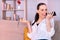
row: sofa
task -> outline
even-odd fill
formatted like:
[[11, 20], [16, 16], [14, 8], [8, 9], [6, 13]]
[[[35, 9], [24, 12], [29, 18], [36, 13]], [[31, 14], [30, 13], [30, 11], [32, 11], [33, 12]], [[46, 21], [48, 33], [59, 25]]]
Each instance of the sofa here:
[[60, 21], [56, 21], [55, 19], [55, 35], [51, 38], [54, 40], [60, 40]]
[[[60, 40], [60, 21], [56, 21], [55, 19], [55, 33], [53, 37], [52, 36], [52, 40]], [[27, 26], [24, 30], [24, 40], [30, 40], [27, 36], [28, 28], [27, 30]]]

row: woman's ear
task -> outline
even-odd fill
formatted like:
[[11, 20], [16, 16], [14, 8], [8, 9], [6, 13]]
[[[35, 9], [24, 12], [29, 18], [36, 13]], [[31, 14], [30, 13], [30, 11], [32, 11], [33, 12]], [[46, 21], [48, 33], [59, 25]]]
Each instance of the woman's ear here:
[[40, 11], [36, 10], [37, 13], [40, 13], [38, 12]]

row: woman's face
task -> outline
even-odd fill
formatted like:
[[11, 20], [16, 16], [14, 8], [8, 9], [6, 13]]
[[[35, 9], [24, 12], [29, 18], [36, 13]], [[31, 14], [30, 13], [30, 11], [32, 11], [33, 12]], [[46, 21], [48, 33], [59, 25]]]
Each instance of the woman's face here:
[[45, 5], [41, 5], [40, 7], [39, 5], [39, 10], [37, 10], [39, 14], [39, 17], [44, 18], [46, 17], [47, 10], [47, 6]]

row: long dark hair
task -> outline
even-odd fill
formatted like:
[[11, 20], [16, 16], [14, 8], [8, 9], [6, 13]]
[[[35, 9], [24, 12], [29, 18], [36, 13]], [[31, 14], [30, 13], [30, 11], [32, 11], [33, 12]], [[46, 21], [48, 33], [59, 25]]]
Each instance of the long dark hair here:
[[[38, 21], [39, 17], [39, 15], [40, 14], [36, 13], [34, 22], [31, 24], [34, 25], [34, 23]], [[39, 7], [42, 5], [47, 5], [44, 3], [39, 3], [37, 6], [37, 10], [39, 10]]]

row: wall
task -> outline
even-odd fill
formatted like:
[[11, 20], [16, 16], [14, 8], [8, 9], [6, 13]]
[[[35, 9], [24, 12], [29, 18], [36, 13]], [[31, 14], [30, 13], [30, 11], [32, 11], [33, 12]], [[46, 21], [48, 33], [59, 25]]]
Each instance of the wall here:
[[[48, 6], [48, 11], [56, 11], [57, 17], [56, 15], [55, 20], [60, 20], [60, 9], [59, 11], [60, 7], [59, 3], [60, 5], [60, 0], [48, 0], [47, 4]], [[31, 1], [28, 0], [28, 12], [27, 10], [28, 14], [28, 20], [32, 21], [36, 12], [36, 8], [37, 2], [38, 4], [40, 0], [38, 0], [38, 2], [35, 0], [29, 0]], [[46, 2], [44, 0], [42, 1]]]
[[[37, 0], [27, 0], [27, 19], [31, 21], [33, 20], [36, 12], [36, 6], [37, 4], [40, 0], [38, 0], [38, 1], [37, 3]], [[59, 3], [60, 5], [60, 0], [48, 0], [48, 10], [51, 11], [53, 10], [56, 11], [57, 15], [55, 18], [55, 20], [60, 20], [60, 9], [59, 11], [60, 7]], [[1, 9], [2, 11], [1, 3], [0, 5], [0, 13], [1, 11], [0, 15], [0, 19], [2, 18], [1, 14], [2, 15]], [[1, 0], [0, 0], [0, 4], [1, 2]], [[18, 14], [20, 13], [19, 11]], [[25, 12], [20, 12], [23, 13]], [[24, 14], [20, 14], [22, 15]], [[9, 13], [9, 15], [10, 15], [10, 14]], [[22, 16], [22, 17], [23, 17], [24, 16]]]
[[36, 7], [37, 3], [36, 0], [26, 0], [28, 1], [27, 4], [27, 11], [28, 15], [27, 13], [28, 17], [28, 20], [32, 21], [34, 18], [36, 11]]
[[56, 11], [56, 15], [57, 14], [55, 18], [55, 20], [60, 20], [60, 7], [59, 3], [60, 5], [60, 0], [48, 0], [48, 3], [49, 11]]

